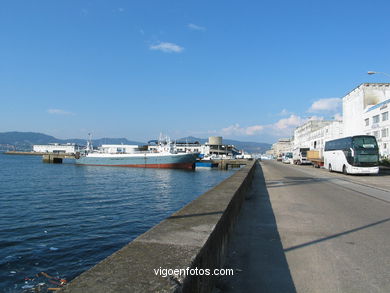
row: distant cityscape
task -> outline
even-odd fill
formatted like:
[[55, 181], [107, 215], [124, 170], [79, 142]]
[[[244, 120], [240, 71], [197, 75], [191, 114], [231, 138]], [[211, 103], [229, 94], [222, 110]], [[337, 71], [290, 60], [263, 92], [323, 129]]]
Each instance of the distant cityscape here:
[[390, 124], [389, 119], [390, 89], [390, 83], [363, 83], [342, 98], [343, 110], [342, 119], [338, 120], [310, 120], [295, 129], [292, 137], [280, 138], [277, 142], [273, 144], [271, 150], [267, 151], [268, 154], [277, 157], [289, 152], [293, 152], [298, 149], [303, 149], [316, 150], [322, 153], [326, 142], [335, 139], [352, 136], [361, 135], [374, 135], [378, 143], [379, 151], [381, 158], [388, 158], [390, 142], [389, 131]]
[[[87, 144], [87, 139], [59, 139], [52, 136], [40, 133], [30, 132], [4, 132], [0, 134], [0, 150], [5, 151], [15, 150], [16, 151], [32, 151], [34, 145], [45, 145], [57, 143], [58, 144], [74, 144], [84, 146]], [[271, 148], [271, 144], [267, 143], [245, 142], [228, 139], [224, 139], [224, 144], [233, 146], [240, 151], [244, 150], [246, 153], [259, 154], [264, 153]], [[146, 142], [133, 141], [126, 138], [101, 138], [99, 139], [93, 139], [92, 142], [94, 146], [101, 146], [106, 144], [119, 145], [146, 145]], [[192, 136], [176, 139], [177, 142], [186, 143], [193, 143], [197, 142], [200, 144], [204, 144], [209, 140], [206, 138], [197, 138]]]

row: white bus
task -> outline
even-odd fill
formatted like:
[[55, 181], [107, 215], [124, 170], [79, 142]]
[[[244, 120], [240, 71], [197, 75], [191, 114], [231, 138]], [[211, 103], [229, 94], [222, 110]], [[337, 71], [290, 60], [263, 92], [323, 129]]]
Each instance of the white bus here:
[[342, 172], [345, 174], [377, 174], [379, 171], [379, 153], [377, 141], [374, 136], [362, 135], [357, 136], [347, 137], [325, 142], [324, 155], [324, 167], [328, 169], [330, 172], [335, 171]]

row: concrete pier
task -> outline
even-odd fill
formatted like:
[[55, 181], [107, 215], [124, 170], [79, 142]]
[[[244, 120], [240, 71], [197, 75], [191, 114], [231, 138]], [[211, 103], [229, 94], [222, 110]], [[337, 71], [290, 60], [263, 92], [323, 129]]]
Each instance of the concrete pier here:
[[48, 163], [62, 163], [64, 158], [74, 158], [76, 157], [72, 154], [65, 154], [47, 153], [49, 154], [45, 154], [41, 157], [43, 158], [43, 162]]
[[8, 151], [3, 154], [12, 155], [28, 155], [41, 156], [47, 154], [47, 153], [40, 152], [24, 151]]
[[211, 269], [222, 268], [227, 248], [228, 241], [248, 189], [251, 184], [254, 171], [255, 161], [248, 161], [246, 166], [218, 185], [202, 195], [168, 218], [131, 242], [126, 246], [89, 270], [82, 274], [61, 290], [65, 292], [194, 292], [210, 292], [214, 286], [216, 278], [212, 276], [178, 275], [164, 278], [160, 275], [156, 275], [155, 270], [162, 269]]
[[42, 156], [42, 158], [43, 162], [48, 163], [62, 163], [63, 159], [67, 158], [74, 159], [76, 155], [69, 153], [57, 153], [37, 152], [31, 152], [11, 151], [7, 151], [9, 152], [5, 152], [5, 154], [12, 155], [25, 155]]
[[251, 162], [253, 162], [253, 160], [243, 159], [221, 159], [219, 160], [212, 160], [212, 163], [218, 164], [218, 168], [222, 170], [227, 170], [229, 167], [238, 168]]

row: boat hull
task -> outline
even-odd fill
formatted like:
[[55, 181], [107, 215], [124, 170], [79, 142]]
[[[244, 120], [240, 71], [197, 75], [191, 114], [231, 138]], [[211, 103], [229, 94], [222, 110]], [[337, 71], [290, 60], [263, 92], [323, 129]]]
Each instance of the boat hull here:
[[193, 169], [195, 165], [197, 154], [158, 154], [149, 153], [145, 154], [136, 154], [132, 155], [126, 154], [90, 154], [86, 156], [76, 159], [76, 164], [80, 165], [99, 166], [131, 167], [140, 168], [159, 168], [182, 169]]

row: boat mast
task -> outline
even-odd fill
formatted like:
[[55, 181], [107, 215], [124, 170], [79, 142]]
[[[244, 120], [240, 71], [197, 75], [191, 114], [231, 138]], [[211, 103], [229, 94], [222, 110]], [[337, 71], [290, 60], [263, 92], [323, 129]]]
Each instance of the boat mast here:
[[88, 137], [86, 149], [88, 153], [89, 152], [93, 150], [92, 139], [92, 134], [90, 133], [88, 133]]

